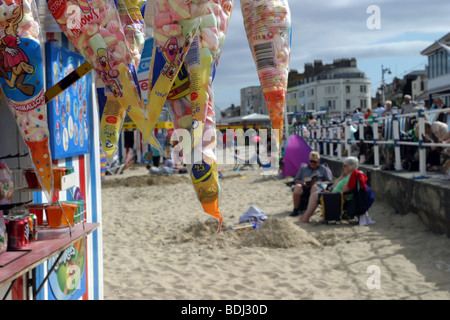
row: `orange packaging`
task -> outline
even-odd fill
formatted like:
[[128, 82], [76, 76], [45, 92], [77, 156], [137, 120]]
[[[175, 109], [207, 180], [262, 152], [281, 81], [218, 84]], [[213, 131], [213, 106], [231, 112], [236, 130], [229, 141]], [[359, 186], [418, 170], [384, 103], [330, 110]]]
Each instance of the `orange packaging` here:
[[[56, 228], [65, 225], [67, 226], [68, 224], [65, 217], [66, 217], [70, 225], [73, 225], [74, 215], [78, 207], [78, 206], [73, 204], [61, 203], [61, 205], [57, 204], [50, 205], [45, 208], [47, 219], [48, 225], [52, 228]], [[64, 210], [65, 218], [63, 215], [63, 210]]]

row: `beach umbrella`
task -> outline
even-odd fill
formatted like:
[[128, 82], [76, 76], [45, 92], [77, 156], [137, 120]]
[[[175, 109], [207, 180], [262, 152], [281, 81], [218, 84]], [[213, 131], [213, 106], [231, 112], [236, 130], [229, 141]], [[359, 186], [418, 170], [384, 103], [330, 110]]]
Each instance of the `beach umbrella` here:
[[285, 177], [290, 176], [295, 177], [302, 164], [309, 164], [309, 155], [311, 151], [311, 148], [306, 142], [303, 138], [296, 134], [294, 134], [289, 137], [285, 150], [283, 158], [283, 168], [281, 173]]

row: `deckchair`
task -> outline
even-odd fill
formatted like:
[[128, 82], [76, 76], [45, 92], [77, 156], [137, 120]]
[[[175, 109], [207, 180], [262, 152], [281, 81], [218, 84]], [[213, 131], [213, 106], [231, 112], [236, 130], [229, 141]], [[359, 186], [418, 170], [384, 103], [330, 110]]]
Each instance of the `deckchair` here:
[[332, 221], [337, 222], [341, 221], [342, 219], [347, 220], [350, 222], [359, 221], [361, 217], [367, 214], [369, 209], [374, 201], [374, 196], [368, 184], [365, 182], [366, 188], [363, 187], [361, 181], [357, 180], [354, 188], [347, 192], [333, 193], [321, 193], [319, 197], [319, 202], [321, 206], [322, 214], [322, 222], [327, 224]]
[[125, 166], [125, 164], [121, 164], [117, 155], [114, 156], [112, 163], [108, 166], [106, 168], [106, 174], [111, 175], [113, 175], [122, 174]]

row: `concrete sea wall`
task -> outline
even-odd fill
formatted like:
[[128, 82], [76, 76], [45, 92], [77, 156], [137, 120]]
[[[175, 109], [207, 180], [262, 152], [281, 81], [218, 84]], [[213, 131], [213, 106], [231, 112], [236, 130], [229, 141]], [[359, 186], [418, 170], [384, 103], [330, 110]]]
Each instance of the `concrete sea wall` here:
[[[450, 181], [441, 181], [442, 173], [429, 173], [424, 177], [419, 177], [419, 172], [407, 172], [385, 171], [370, 165], [360, 165], [360, 170], [367, 174], [369, 180], [369, 184], [377, 200], [384, 201], [389, 204], [400, 214], [414, 213], [419, 215], [430, 230], [436, 233], [445, 234], [450, 238]], [[338, 160], [322, 156], [323, 161], [329, 165], [334, 175], [339, 176], [342, 171], [342, 164], [343, 160]]]

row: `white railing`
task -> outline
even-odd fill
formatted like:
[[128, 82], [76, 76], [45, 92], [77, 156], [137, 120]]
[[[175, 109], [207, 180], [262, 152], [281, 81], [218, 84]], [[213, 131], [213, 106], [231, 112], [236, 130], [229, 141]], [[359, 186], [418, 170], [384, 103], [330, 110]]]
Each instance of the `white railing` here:
[[[295, 128], [294, 133], [298, 134], [315, 150], [332, 157], [342, 158], [344, 154], [351, 155], [352, 145], [359, 145], [360, 149], [363, 144], [373, 145], [373, 153], [374, 159], [373, 164], [376, 168], [380, 166], [380, 145], [394, 145], [394, 169], [397, 171], [403, 171], [402, 162], [406, 158], [402, 158], [401, 147], [408, 145], [417, 147], [419, 154], [419, 167], [420, 177], [426, 177], [426, 147], [438, 147], [449, 148], [450, 144], [424, 142], [423, 137], [425, 134], [425, 118], [427, 114], [446, 112], [450, 111], [450, 108], [431, 110], [427, 111], [423, 110], [407, 114], [398, 114], [398, 108], [393, 107], [391, 116], [377, 117], [376, 113], [372, 119], [363, 119], [361, 116], [358, 121], [354, 121], [350, 118], [345, 119], [342, 123], [334, 124], [325, 123], [322, 119], [317, 119], [317, 124], [314, 126], [304, 126]], [[419, 124], [419, 134], [417, 142], [407, 141], [401, 140], [401, 133], [405, 125], [406, 119], [415, 117]], [[352, 139], [352, 123], [358, 127], [359, 139]], [[372, 127], [372, 139], [365, 139], [364, 129]], [[365, 155], [360, 155], [360, 162], [365, 163]], [[379, 135], [378, 128], [382, 128], [382, 134]], [[322, 143], [322, 151], [320, 146]]]

